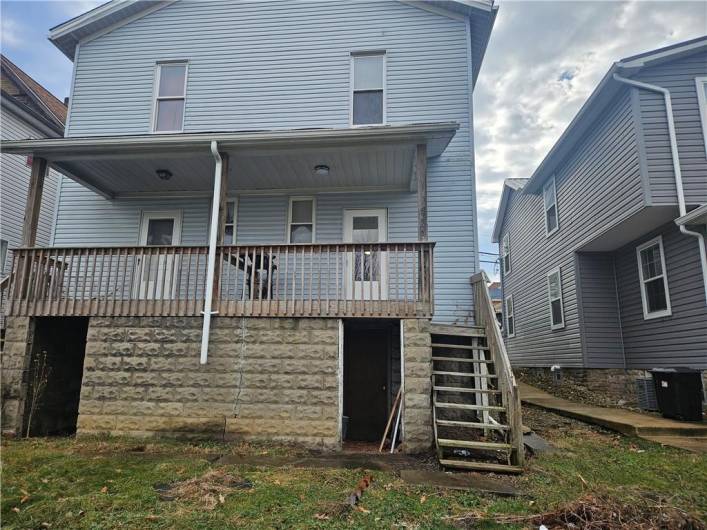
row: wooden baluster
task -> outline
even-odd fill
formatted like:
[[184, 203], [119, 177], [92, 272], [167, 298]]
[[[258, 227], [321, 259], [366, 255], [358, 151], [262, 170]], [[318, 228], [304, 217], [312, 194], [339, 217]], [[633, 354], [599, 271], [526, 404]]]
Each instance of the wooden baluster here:
[[[289, 246], [285, 246], [285, 267], [283, 276], [284, 276], [283, 294], [285, 305], [284, 309], [284, 313], [287, 314], [288, 308], [288, 294], [287, 296], [288, 288], [288, 280], [289, 276], [288, 272], [289, 266]], [[279, 297], [278, 300], [278, 309], [279, 311], [280, 304]]]
[[267, 283], [266, 287], [268, 303], [268, 310], [267, 312], [269, 316], [272, 316], [272, 299], [273, 295], [272, 291], [273, 281], [273, 247], [269, 245], [268, 264], [268, 270], [266, 279]]

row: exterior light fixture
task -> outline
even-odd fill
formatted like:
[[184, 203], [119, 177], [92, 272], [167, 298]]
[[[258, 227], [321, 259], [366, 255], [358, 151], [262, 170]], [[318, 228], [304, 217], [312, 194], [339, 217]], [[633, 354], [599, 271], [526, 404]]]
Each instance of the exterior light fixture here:
[[330, 167], [326, 165], [320, 164], [321, 165], [316, 165], [314, 168], [314, 173], [319, 176], [328, 176], [330, 172]]
[[156, 172], [157, 177], [162, 180], [167, 181], [171, 179], [173, 175], [172, 172], [166, 169], [157, 169]]

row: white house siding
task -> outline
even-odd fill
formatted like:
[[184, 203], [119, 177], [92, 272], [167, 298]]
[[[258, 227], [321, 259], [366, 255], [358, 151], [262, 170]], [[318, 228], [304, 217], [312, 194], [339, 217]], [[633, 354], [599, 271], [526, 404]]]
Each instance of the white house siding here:
[[[21, 247], [22, 239], [22, 229], [29, 185], [31, 169], [27, 164], [27, 156], [0, 154], [0, 238], [8, 241], [8, 249]], [[37, 246], [47, 246], [51, 239], [59, 174], [50, 170], [45, 181], [37, 234]], [[47, 135], [27, 123], [3, 105], [0, 120], [0, 132], [2, 140], [13, 140], [43, 138]], [[0, 264], [0, 271], [3, 277], [10, 271], [12, 261], [12, 252], [8, 252], [8, 256], [4, 265]]]
[[[559, 215], [559, 231], [546, 238], [542, 195], [512, 192], [498, 241], [510, 232], [512, 272], [502, 278], [504, 296], [513, 295], [516, 335], [505, 340], [512, 362], [519, 366], [549, 366], [555, 364], [568, 367], [584, 366], [580, 317], [578, 309], [575, 249], [583, 242], [621, 215], [637, 212], [644, 206], [644, 195], [640, 173], [638, 152], [629, 91], [625, 90], [596, 120], [588, 133], [556, 171], [557, 202]], [[551, 330], [547, 285], [547, 272], [559, 266], [561, 270], [565, 325], [562, 329]]]
[[[387, 51], [387, 122], [394, 123], [457, 121], [461, 127], [443, 155], [428, 162], [428, 213], [430, 238], [437, 242], [435, 270], [436, 320], [466, 322], [472, 318], [472, 296], [468, 278], [476, 270], [477, 248], [474, 206], [473, 142], [470, 127], [470, 64], [466, 23], [399, 2], [258, 2], [180, 1], [80, 46], [68, 133], [71, 137], [119, 134], [144, 134], [150, 131], [155, 61], [187, 58], [189, 65], [184, 131], [189, 132], [334, 127], [349, 127], [349, 97], [350, 52], [366, 50]], [[105, 201], [84, 188], [65, 194], [82, 207], [76, 211], [60, 215], [61, 243], [90, 244], [79, 236], [79, 226], [93, 221], [98, 210], [117, 212], [116, 239], [128, 239], [137, 221], [120, 217], [135, 204], [106, 206]], [[252, 222], [254, 232], [239, 228], [239, 239], [254, 234], [266, 236], [267, 228]], [[321, 222], [318, 229], [335, 239], [340, 230]], [[99, 239], [110, 241], [113, 221], [106, 219], [106, 228]], [[279, 218], [267, 220], [261, 211], [253, 213], [267, 225], [277, 226]], [[417, 229], [407, 224], [406, 231], [413, 237]], [[62, 194], [61, 210], [70, 207]], [[248, 211], [244, 202], [240, 214]]]

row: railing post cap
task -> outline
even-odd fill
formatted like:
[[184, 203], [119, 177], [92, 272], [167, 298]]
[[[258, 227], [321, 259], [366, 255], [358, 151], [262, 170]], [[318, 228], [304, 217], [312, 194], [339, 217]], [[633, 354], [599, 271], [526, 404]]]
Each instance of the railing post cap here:
[[477, 273], [471, 276], [470, 280], [472, 284], [477, 283], [483, 281], [488, 283], [490, 281], [488, 276], [485, 271], [482, 270]]

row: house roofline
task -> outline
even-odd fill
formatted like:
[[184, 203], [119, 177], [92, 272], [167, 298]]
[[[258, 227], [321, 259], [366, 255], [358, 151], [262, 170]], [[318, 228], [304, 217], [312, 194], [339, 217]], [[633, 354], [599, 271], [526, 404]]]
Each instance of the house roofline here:
[[522, 190], [529, 179], [516, 179], [505, 179], [503, 185], [503, 189], [492, 232], [492, 243], [498, 243], [500, 240], [500, 232], [505, 217], [508, 201], [512, 192]]

